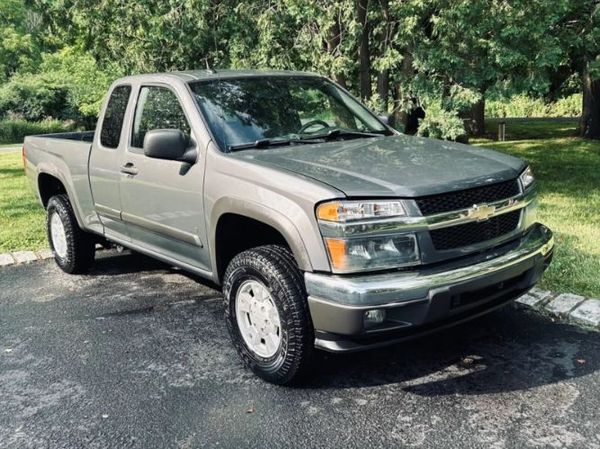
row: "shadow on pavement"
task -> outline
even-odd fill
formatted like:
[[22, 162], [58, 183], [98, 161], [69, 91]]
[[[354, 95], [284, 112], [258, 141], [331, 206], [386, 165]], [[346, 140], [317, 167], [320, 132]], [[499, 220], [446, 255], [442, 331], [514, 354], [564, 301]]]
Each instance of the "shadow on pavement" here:
[[110, 249], [99, 257], [97, 255], [94, 265], [88, 275], [93, 276], [104, 275], [108, 276], [113, 275], [134, 274], [149, 271], [157, 271], [161, 270], [172, 273], [177, 273], [190, 279], [197, 281], [210, 288], [219, 289], [214, 283], [188, 272], [172, 266], [166, 263], [134, 251], [126, 250], [121, 253]]
[[[381, 349], [348, 354], [333, 354], [317, 351], [311, 374], [298, 388], [330, 389], [364, 387], [401, 384], [401, 388], [414, 394], [426, 396], [471, 395], [498, 393], [528, 389], [591, 374], [599, 369], [600, 334], [555, 322], [531, 312], [510, 305], [488, 315], [432, 335]], [[205, 280], [170, 267], [166, 264], [135, 253], [116, 254], [99, 258], [91, 275], [117, 275], [157, 270], [176, 272], [210, 288], [216, 287]], [[135, 310], [113, 312], [115, 316], [152, 312], [157, 307], [164, 307], [164, 304], [151, 304]], [[199, 301], [198, 308], [190, 309], [190, 313], [203, 313], [203, 305]], [[224, 333], [218, 337], [225, 344], [229, 344], [229, 337]], [[181, 329], [187, 332], [194, 332], [194, 329]], [[216, 293], [205, 297], [215, 298]]]
[[316, 388], [362, 387], [402, 383], [405, 390], [422, 396], [471, 395], [497, 393], [527, 389], [587, 375], [599, 369], [597, 353], [600, 348], [600, 334], [581, 330], [571, 326], [557, 323], [534, 313], [509, 306], [491, 314], [424, 338], [373, 351], [343, 355], [327, 354], [323, 355], [312, 377], [305, 386]]
[[88, 275], [92, 276], [103, 275], [118, 275], [139, 273], [144, 271], [163, 270], [175, 270], [168, 265], [158, 260], [137, 253], [128, 251], [120, 253], [114, 250], [108, 250], [99, 254], [97, 252], [95, 263]]

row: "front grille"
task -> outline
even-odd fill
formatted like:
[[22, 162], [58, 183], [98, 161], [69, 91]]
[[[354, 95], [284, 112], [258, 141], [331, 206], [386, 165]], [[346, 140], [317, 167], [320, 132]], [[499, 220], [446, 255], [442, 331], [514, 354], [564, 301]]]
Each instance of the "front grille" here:
[[461, 225], [453, 226], [430, 231], [430, 235], [434, 246], [436, 250], [446, 250], [458, 248], [491, 240], [514, 231], [518, 226], [520, 218], [520, 210], [517, 210], [493, 217], [486, 221], [482, 222], [473, 222]]
[[481, 187], [454, 192], [428, 196], [415, 199], [422, 214], [425, 216], [468, 208], [476, 204], [484, 203], [488, 203], [505, 199], [518, 195], [520, 191], [518, 180], [514, 180], [506, 181]]

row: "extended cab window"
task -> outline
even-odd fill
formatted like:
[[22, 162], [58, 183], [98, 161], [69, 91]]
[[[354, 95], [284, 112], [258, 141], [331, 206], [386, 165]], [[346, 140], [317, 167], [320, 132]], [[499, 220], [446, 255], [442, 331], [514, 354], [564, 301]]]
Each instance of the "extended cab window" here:
[[125, 114], [131, 91], [131, 86], [118, 86], [113, 90], [106, 109], [101, 130], [101, 144], [106, 147], [111, 148], [118, 148]]
[[145, 135], [149, 131], [156, 129], [178, 129], [190, 136], [190, 127], [185, 115], [176, 95], [170, 89], [153, 86], [148, 86], [141, 89], [138, 100], [135, 115], [131, 144], [134, 147], [142, 149]]

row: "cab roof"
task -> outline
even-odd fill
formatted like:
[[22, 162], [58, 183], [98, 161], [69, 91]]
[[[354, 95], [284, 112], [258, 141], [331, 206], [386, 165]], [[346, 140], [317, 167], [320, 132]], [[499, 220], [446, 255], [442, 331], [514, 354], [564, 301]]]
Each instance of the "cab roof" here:
[[185, 82], [189, 82], [205, 80], [234, 78], [245, 77], [284, 76], [301, 76], [320, 77], [320, 75], [314, 73], [299, 71], [269, 70], [227, 70], [213, 69], [211, 70], [195, 70], [135, 75], [122, 78], [118, 81], [148, 81], [169, 78], [176, 78]]

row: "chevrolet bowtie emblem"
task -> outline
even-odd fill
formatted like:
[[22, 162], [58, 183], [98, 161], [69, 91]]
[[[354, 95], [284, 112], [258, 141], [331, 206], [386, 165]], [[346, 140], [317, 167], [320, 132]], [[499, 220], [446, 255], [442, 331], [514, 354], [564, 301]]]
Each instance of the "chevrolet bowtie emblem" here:
[[496, 207], [485, 204], [479, 205], [474, 205], [469, 209], [467, 211], [463, 216], [464, 218], [475, 219], [478, 221], [483, 221], [487, 220], [492, 216], [493, 216], [496, 210]]

